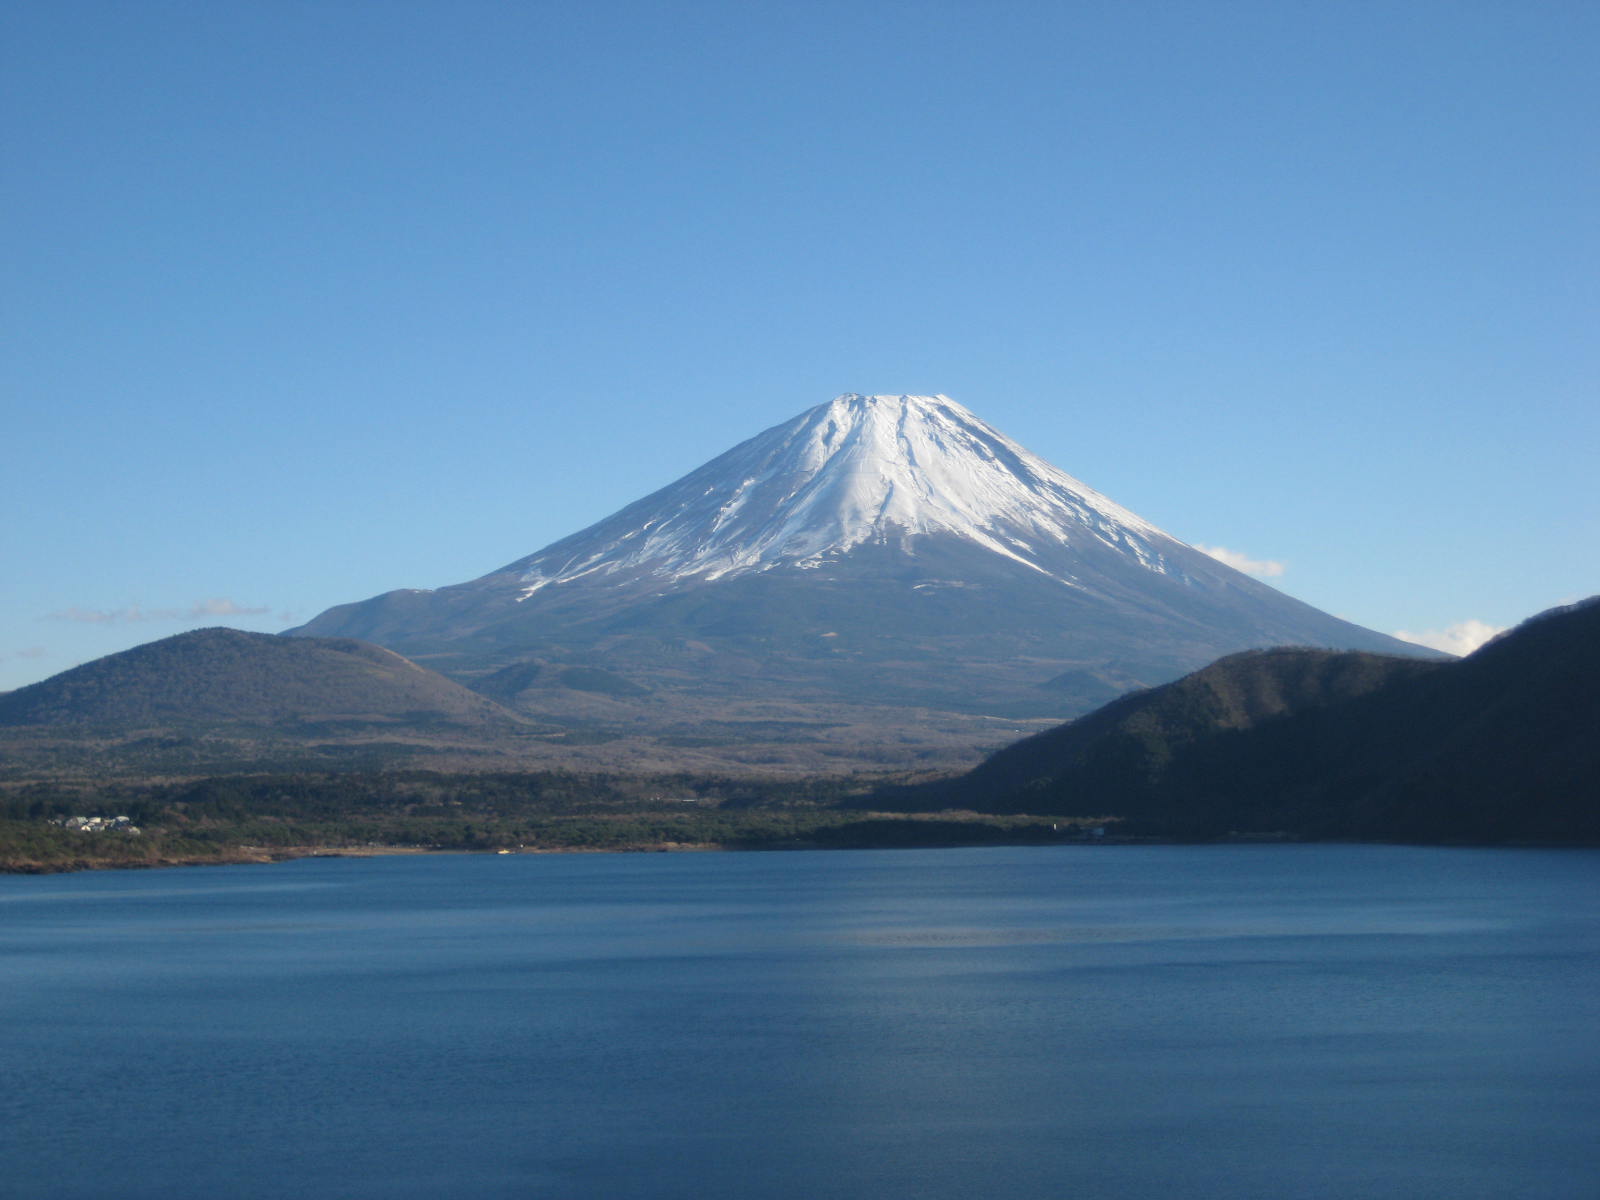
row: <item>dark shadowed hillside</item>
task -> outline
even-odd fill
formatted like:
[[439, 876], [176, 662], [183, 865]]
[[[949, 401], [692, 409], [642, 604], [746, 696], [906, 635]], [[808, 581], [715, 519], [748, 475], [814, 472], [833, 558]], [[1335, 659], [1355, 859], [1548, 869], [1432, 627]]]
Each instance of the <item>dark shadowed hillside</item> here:
[[1361, 696], [1387, 684], [1439, 670], [1443, 664], [1364, 653], [1287, 648], [1234, 654], [1171, 684], [1125, 696], [1078, 721], [1050, 730], [996, 753], [968, 778], [998, 792], [1037, 787], [1036, 779], [1070, 770], [1092, 774], [1103, 787], [1137, 791], [1158, 782], [1174, 761], [1195, 744], [1220, 734], [1251, 729], [1259, 724]]
[[497, 704], [391, 651], [349, 639], [288, 639], [220, 627], [184, 633], [88, 663], [0, 697], [0, 726], [75, 726], [114, 729], [194, 727], [224, 724], [263, 727], [310, 722], [442, 723], [465, 726], [515, 722]]
[[1541, 615], [1460, 662], [1440, 664], [1362, 654], [1283, 650], [1232, 655], [1175, 683], [1123, 698], [1082, 719], [1008, 747], [959, 780], [900, 795], [899, 804], [1121, 817], [1129, 829], [1194, 836], [1277, 830], [1308, 836], [1479, 840], [1600, 840], [1600, 603], [1591, 602]]

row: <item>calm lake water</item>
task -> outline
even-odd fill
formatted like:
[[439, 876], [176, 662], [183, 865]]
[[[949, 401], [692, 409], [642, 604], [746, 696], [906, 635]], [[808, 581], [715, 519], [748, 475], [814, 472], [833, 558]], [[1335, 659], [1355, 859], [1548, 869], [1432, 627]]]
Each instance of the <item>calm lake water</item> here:
[[795, 1198], [1464, 1198], [1596, 1197], [1600, 1177], [1600, 852], [1336, 846], [1243, 846], [584, 856], [426, 856], [0, 880], [0, 1197], [25, 1198]]

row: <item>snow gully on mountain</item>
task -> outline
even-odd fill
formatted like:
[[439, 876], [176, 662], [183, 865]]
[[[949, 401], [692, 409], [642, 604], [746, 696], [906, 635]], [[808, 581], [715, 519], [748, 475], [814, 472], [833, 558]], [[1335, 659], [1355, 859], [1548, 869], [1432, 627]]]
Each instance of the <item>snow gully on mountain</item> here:
[[521, 597], [590, 575], [651, 575], [665, 582], [691, 578], [709, 580], [781, 567], [814, 568], [861, 545], [891, 542], [912, 553], [917, 536], [939, 533], [961, 537], [1071, 587], [1080, 586], [1047, 552], [1092, 538], [1163, 575], [1175, 569], [1162, 545], [1174, 540], [1096, 491], [1037, 457], [946, 396], [846, 394], [743, 442], [675, 483], [598, 524], [506, 569], [521, 578]]

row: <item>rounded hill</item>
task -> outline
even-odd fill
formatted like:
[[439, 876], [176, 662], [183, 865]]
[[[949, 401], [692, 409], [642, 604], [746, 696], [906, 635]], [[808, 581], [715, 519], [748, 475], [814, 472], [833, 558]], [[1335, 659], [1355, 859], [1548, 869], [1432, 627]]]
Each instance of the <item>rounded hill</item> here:
[[0, 696], [0, 726], [50, 726], [71, 725], [124, 728], [220, 724], [275, 725], [286, 722], [329, 721], [479, 725], [514, 721], [499, 705], [390, 650], [351, 639], [287, 638], [223, 628], [208, 628], [179, 634], [75, 667], [43, 681]]

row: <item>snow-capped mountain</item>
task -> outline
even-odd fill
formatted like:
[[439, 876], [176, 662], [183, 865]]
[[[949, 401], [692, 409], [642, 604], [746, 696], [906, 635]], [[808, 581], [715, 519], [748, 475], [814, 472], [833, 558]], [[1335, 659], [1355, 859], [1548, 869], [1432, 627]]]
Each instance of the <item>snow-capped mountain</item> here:
[[865, 544], [894, 544], [913, 555], [918, 535], [951, 534], [1073, 587], [1079, 584], [1062, 566], [1059, 551], [1091, 538], [1125, 553], [1153, 571], [1169, 569], [1160, 547], [1173, 540], [1125, 509], [1027, 451], [945, 396], [847, 394], [752, 438], [666, 488], [593, 527], [505, 568], [523, 578], [526, 594], [593, 574], [613, 577], [646, 574], [668, 584], [691, 577], [709, 581], [744, 572], [822, 566]]
[[1233, 650], [1291, 643], [1416, 655], [1419, 649], [1318, 612], [1188, 546], [1023, 448], [945, 396], [848, 394], [757, 435], [603, 521], [473, 581], [433, 591], [399, 591], [329, 610], [293, 634], [359, 637], [392, 647], [492, 694], [559, 722], [679, 734], [741, 719], [739, 705], [782, 704], [820, 720], [845, 705], [990, 716], [1068, 717], [1131, 687], [1163, 683]]

